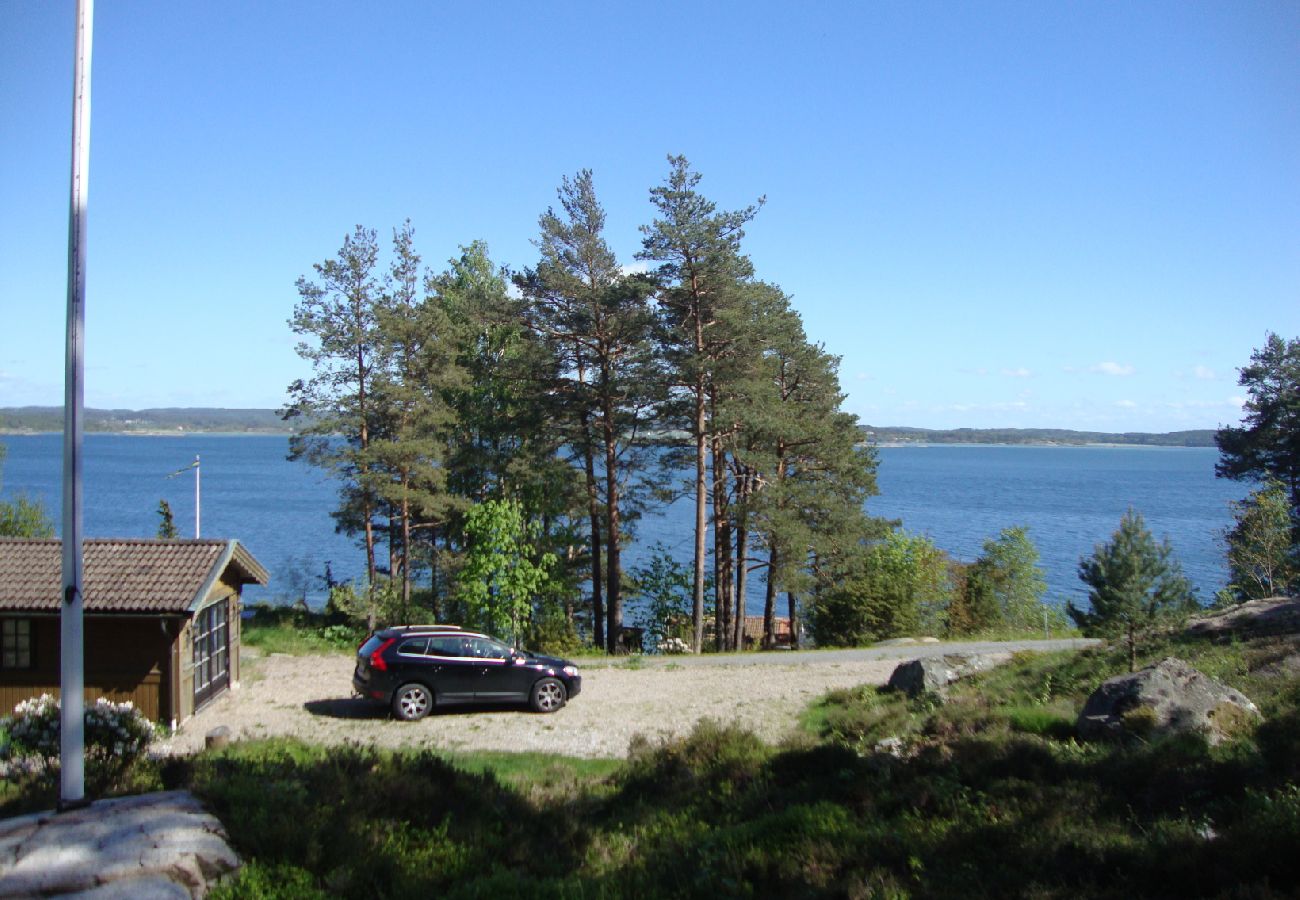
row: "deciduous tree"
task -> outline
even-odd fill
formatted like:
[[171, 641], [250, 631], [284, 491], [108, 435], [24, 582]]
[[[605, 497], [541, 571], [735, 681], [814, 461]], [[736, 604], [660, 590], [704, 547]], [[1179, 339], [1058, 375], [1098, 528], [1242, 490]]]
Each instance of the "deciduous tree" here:
[[467, 513], [464, 527], [466, 543], [465, 560], [456, 581], [456, 596], [464, 605], [467, 624], [518, 642], [530, 617], [535, 599], [547, 591], [556, 561], [554, 554], [538, 551], [535, 542], [540, 535], [539, 524], [526, 520], [522, 505], [515, 500], [489, 499], [472, 507]]
[[1231, 503], [1234, 525], [1224, 531], [1230, 574], [1228, 589], [1238, 602], [1285, 595], [1300, 576], [1294, 548], [1291, 541], [1291, 521], [1286, 489], [1282, 483], [1270, 480], [1265, 485], [1249, 494], [1244, 500]]
[[855, 646], [938, 627], [942, 610], [947, 607], [951, 590], [946, 556], [926, 537], [893, 531], [884, 540], [871, 542], [859, 553], [846, 559], [812, 605], [810, 626], [818, 645]]

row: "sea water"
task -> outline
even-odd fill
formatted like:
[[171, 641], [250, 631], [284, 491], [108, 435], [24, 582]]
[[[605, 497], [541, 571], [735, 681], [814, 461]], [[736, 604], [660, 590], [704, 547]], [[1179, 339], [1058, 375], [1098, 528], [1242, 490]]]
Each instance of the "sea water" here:
[[[980, 554], [983, 543], [1009, 526], [1025, 525], [1040, 553], [1051, 602], [1084, 601], [1087, 591], [1077, 577], [1079, 560], [1112, 535], [1127, 508], [1138, 510], [1157, 539], [1167, 537], [1203, 602], [1227, 581], [1222, 534], [1231, 521], [1229, 501], [1242, 498], [1250, 486], [1214, 478], [1215, 449], [1201, 448], [930, 445], [880, 448], [879, 494], [866, 504], [870, 513], [899, 521], [908, 532], [924, 534], [959, 560], [971, 561]], [[323, 601], [326, 565], [338, 581], [354, 579], [364, 574], [364, 553], [355, 539], [336, 533], [331, 512], [338, 506], [338, 485], [317, 468], [287, 459], [288, 441], [284, 435], [86, 435], [84, 465], [85, 533], [93, 537], [153, 537], [157, 534], [159, 500], [168, 500], [180, 537], [193, 537], [195, 526], [194, 459], [200, 457], [201, 536], [239, 539], [273, 574], [270, 587], [246, 591], [248, 602], [306, 597], [315, 605]], [[0, 435], [7, 449], [0, 497], [11, 499], [20, 492], [41, 501], [57, 525], [61, 507], [61, 435]], [[630, 567], [646, 559], [652, 546], [660, 542], [687, 565], [692, 551], [693, 502], [685, 496], [668, 507], [649, 511], [639, 522], [623, 562]], [[751, 612], [761, 612], [762, 579], [752, 579], [747, 601]]]

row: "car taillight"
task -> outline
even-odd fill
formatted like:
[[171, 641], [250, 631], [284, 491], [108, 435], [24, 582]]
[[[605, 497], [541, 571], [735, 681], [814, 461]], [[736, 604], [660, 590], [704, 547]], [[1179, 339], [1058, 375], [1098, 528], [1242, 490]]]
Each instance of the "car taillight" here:
[[395, 642], [397, 638], [390, 638], [382, 644], [370, 655], [369, 660], [371, 667], [378, 671], [387, 671], [387, 665], [382, 656], [383, 652]]

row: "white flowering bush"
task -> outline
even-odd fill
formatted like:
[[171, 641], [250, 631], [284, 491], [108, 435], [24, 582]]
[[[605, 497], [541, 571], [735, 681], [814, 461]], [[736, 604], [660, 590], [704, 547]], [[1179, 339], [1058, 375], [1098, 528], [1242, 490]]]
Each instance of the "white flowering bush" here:
[[691, 646], [679, 637], [669, 637], [659, 642], [658, 649], [660, 653], [673, 655], [691, 653]]
[[[143, 755], [156, 734], [156, 727], [129, 702], [115, 703], [101, 697], [85, 709], [84, 743], [87, 774], [99, 781], [110, 781], [125, 772]], [[60, 703], [53, 696], [45, 695], [18, 703], [11, 716], [0, 719], [0, 728], [7, 737], [7, 743], [0, 750], [0, 773], [6, 780], [21, 781], [37, 776], [52, 776], [58, 769], [60, 750]]]

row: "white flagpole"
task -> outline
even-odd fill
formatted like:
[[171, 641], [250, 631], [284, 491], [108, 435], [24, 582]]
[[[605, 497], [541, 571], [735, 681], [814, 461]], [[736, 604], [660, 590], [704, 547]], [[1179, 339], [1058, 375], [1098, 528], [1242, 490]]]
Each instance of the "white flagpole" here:
[[84, 793], [84, 661], [83, 608], [83, 466], [84, 350], [86, 234], [91, 96], [91, 64], [94, 0], [78, 0], [75, 50], [73, 127], [69, 241], [63, 454], [62, 573], [62, 603], [60, 619], [61, 701], [60, 726], [60, 811], [87, 805]]
[[200, 458], [197, 454], [194, 463], [195, 477], [195, 539], [200, 539]]

